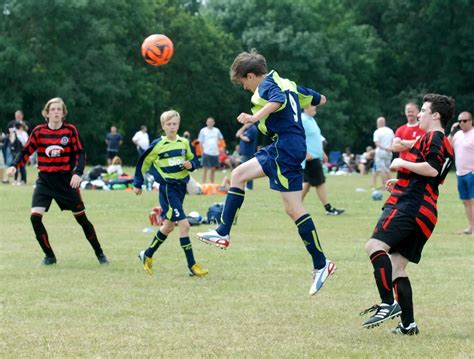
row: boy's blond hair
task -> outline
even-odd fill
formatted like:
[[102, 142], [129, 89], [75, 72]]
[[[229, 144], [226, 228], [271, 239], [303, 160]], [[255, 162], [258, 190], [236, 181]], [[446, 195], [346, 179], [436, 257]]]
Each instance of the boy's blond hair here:
[[160, 117], [161, 126], [162, 126], [168, 121], [174, 118], [177, 118], [179, 122], [180, 120], [180, 115], [177, 111], [173, 110], [169, 110], [162, 113]]
[[68, 113], [67, 108], [64, 102], [61, 97], [57, 97], [49, 100], [44, 107], [42, 111], [42, 114], [45, 119], [48, 120], [49, 109], [50, 109], [51, 104], [56, 103], [58, 103], [62, 105], [63, 113], [63, 121]]
[[243, 52], [238, 55], [231, 66], [230, 71], [230, 78], [232, 82], [239, 84], [241, 79], [247, 76], [247, 74], [252, 73], [258, 76], [265, 75], [267, 72], [267, 65], [266, 60], [264, 56], [258, 53], [256, 49], [253, 49], [249, 52]]

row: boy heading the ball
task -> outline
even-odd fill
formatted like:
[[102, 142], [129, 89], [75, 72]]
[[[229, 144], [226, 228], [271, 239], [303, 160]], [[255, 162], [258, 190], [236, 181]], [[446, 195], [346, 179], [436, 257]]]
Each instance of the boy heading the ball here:
[[231, 184], [226, 199], [222, 217], [222, 223], [217, 229], [197, 234], [201, 241], [226, 249], [229, 244], [231, 227], [239, 210], [243, 203], [245, 194], [244, 187], [247, 181], [267, 176], [269, 178], [270, 188], [280, 192], [286, 212], [295, 222], [299, 234], [312, 258], [314, 271], [309, 295], [313, 295], [322, 287], [326, 280], [334, 271], [336, 267], [334, 262], [327, 260], [322, 250], [312, 218], [303, 207], [302, 198], [303, 171], [301, 165], [306, 156], [306, 147], [304, 131], [301, 120], [301, 109], [310, 105], [325, 105], [326, 97], [311, 89], [299, 86], [287, 79], [281, 78], [277, 72], [273, 70], [267, 73], [266, 59], [254, 49], [250, 53], [246, 52], [240, 53], [235, 59], [230, 70], [231, 81], [242, 85], [244, 89], [253, 93], [251, 100], [253, 105], [252, 114], [242, 113], [237, 117], [238, 121], [248, 127], [257, 122], [260, 131], [271, 138], [273, 142], [256, 153], [254, 158], [242, 164], [232, 171]]
[[[423, 247], [431, 235], [437, 221], [437, 210], [438, 188], [443, 182], [452, 164], [453, 150], [448, 139], [444, 133], [444, 129], [453, 116], [455, 103], [451, 97], [435, 94], [426, 94], [423, 99], [423, 106], [418, 116], [420, 128], [426, 132], [417, 140], [404, 159], [398, 158], [393, 160], [390, 167], [393, 170], [398, 170], [397, 179], [387, 180], [386, 187], [391, 193], [384, 206], [382, 214], [373, 232], [372, 237], [366, 244], [366, 249], [374, 269], [374, 276], [382, 303], [366, 310], [363, 314], [372, 311], [376, 311], [362, 326], [369, 328], [376, 326], [388, 319], [401, 315], [401, 322], [392, 332], [397, 334], [412, 335], [420, 333], [414, 318], [411, 283], [405, 270], [408, 262], [419, 263]], [[395, 301], [392, 288], [395, 292]]]
[[85, 163], [85, 154], [76, 126], [64, 122], [67, 112], [67, 107], [61, 98], [53, 98], [45, 104], [42, 114], [47, 122], [34, 128], [23, 150], [11, 164], [7, 172], [12, 177], [17, 169], [26, 164], [30, 156], [36, 151], [38, 155], [38, 165], [39, 173], [33, 195], [31, 213], [31, 221], [37, 240], [45, 255], [42, 264], [47, 265], [56, 264], [56, 257], [51, 247], [46, 230], [42, 221], [43, 214], [48, 211], [53, 198], [62, 210], [71, 210], [76, 220], [81, 226], [87, 239], [93, 248], [100, 264], [107, 264], [108, 260], [102, 250], [93, 226], [86, 216], [85, 207], [80, 194], [80, 185]]
[[196, 159], [190, 147], [189, 141], [185, 138], [177, 135], [180, 123], [180, 116], [178, 112], [171, 110], [163, 113], [160, 118], [161, 124], [165, 134], [152, 142], [147, 150], [141, 155], [136, 167], [134, 182], [134, 192], [138, 195], [142, 194], [143, 175], [148, 171], [152, 174], [156, 182], [160, 183], [159, 192], [159, 199], [162, 210], [163, 224], [157, 232], [150, 245], [147, 249], [139, 253], [139, 258], [148, 274], [152, 275], [153, 255], [174, 229], [177, 221], [180, 233], [180, 243], [185, 253], [190, 276], [204, 276], [209, 272], [195, 262], [191, 243], [189, 237], [189, 223], [183, 208], [183, 203], [186, 192], [186, 184], [189, 180], [189, 172], [196, 169]]

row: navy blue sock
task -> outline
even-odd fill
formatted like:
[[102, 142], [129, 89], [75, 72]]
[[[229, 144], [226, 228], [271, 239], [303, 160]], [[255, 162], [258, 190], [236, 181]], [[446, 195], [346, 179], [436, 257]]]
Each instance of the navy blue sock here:
[[382, 303], [393, 304], [394, 300], [393, 294], [392, 273], [392, 266], [391, 261], [387, 253], [383, 250], [379, 250], [371, 254], [370, 257], [374, 270], [374, 275], [376, 283]]
[[319, 269], [323, 268], [326, 264], [326, 259], [321, 247], [317, 233], [314, 224], [310, 215], [309, 214], [305, 214], [295, 221], [295, 223], [298, 229], [298, 232], [305, 245], [307, 250], [312, 257], [313, 263], [315, 269]]
[[222, 218], [221, 217], [222, 222], [216, 230], [220, 235], [229, 235], [232, 225], [238, 214], [238, 212], [243, 203], [245, 195], [245, 191], [239, 188], [235, 187], [231, 187], [228, 191], [223, 211]]
[[167, 236], [163, 234], [159, 229], [152, 242], [149, 247], [145, 250], [145, 254], [146, 256], [151, 258], [159, 247], [160, 247], [162, 243], [166, 240]]
[[189, 237], [181, 237], [180, 240], [180, 244], [182, 248], [184, 251], [188, 265], [188, 268], [190, 268], [196, 263], [194, 257], [192, 247], [192, 245]]

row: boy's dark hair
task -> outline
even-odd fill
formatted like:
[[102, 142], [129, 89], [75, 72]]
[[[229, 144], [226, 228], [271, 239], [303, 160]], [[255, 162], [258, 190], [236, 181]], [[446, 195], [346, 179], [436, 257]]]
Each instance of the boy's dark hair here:
[[441, 117], [441, 124], [444, 129], [449, 121], [453, 118], [455, 110], [455, 100], [452, 98], [444, 95], [434, 94], [426, 94], [423, 98], [423, 102], [431, 102], [431, 112], [433, 113], [438, 112]]
[[240, 83], [240, 79], [244, 77], [249, 73], [253, 73], [258, 76], [267, 74], [267, 67], [266, 60], [264, 56], [258, 53], [256, 49], [253, 49], [249, 52], [243, 52], [238, 55], [231, 66], [230, 71], [230, 78], [232, 82], [236, 83]]

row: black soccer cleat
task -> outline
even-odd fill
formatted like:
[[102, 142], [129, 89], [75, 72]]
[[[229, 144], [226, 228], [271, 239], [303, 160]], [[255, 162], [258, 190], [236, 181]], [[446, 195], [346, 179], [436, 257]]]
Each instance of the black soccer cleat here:
[[411, 336], [420, 334], [419, 333], [419, 330], [415, 321], [409, 325], [409, 326], [405, 328], [402, 323], [399, 323], [397, 327], [395, 327], [392, 331], [392, 333], [400, 335], [407, 335]]
[[332, 216], [336, 216], [340, 215], [346, 211], [343, 209], [338, 209], [334, 207], [332, 207], [328, 210], [326, 210], [326, 215]]
[[103, 254], [98, 255], [97, 258], [100, 264], [103, 265], [109, 264], [109, 260], [108, 259], [105, 255], [105, 254], [101, 253]]
[[52, 265], [57, 263], [56, 257], [50, 257], [46, 256], [46, 258], [45, 256], [41, 263], [43, 265]]
[[395, 301], [391, 305], [383, 303], [379, 305], [375, 305], [369, 308], [361, 313], [359, 314], [363, 315], [367, 313], [375, 311], [375, 314], [371, 316], [368, 320], [363, 323], [363, 327], [367, 328], [369, 329], [379, 325], [385, 321], [389, 319], [393, 319], [401, 314], [401, 309], [398, 303]]

